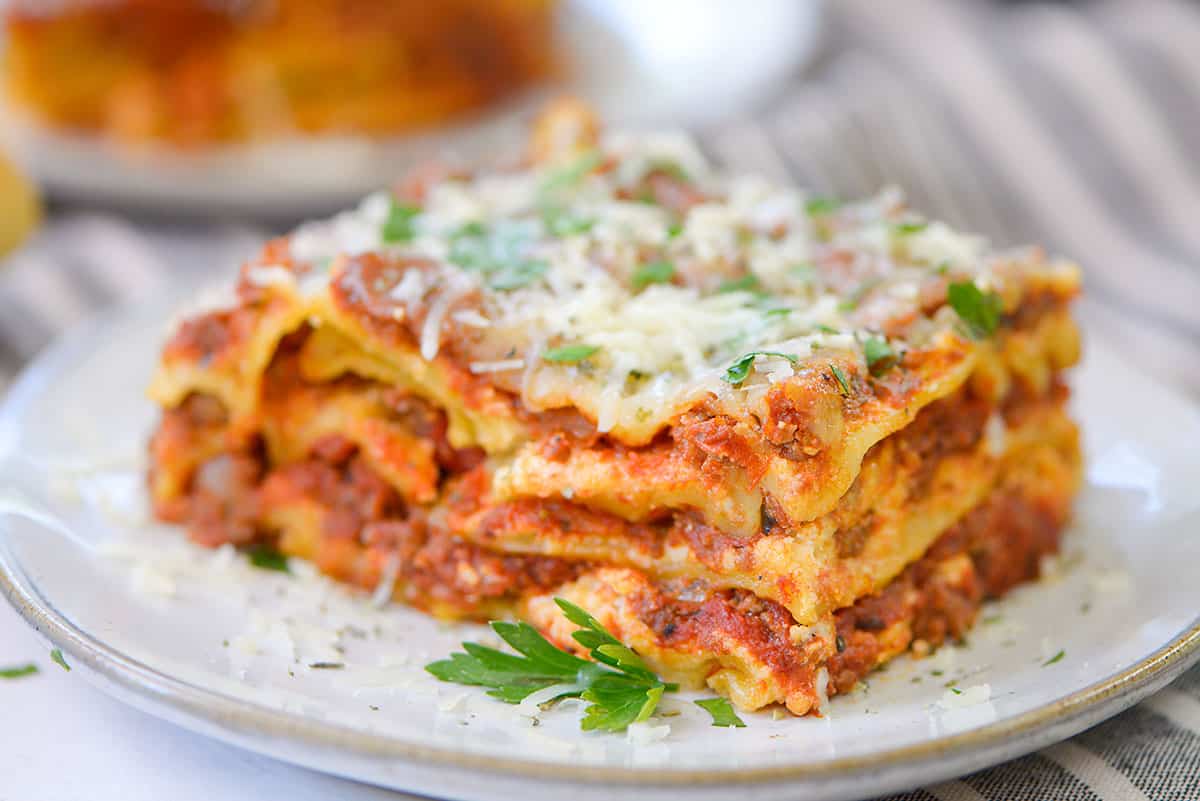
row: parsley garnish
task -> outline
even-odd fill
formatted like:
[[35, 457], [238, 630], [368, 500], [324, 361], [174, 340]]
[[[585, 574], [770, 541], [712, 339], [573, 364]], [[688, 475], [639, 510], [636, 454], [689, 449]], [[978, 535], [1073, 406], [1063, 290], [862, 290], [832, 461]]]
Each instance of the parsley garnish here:
[[35, 664], [30, 663], [24, 665], [0, 668], [0, 679], [17, 679], [33, 675], [39, 672]]
[[927, 228], [929, 222], [923, 221], [910, 221], [894, 224], [893, 229], [897, 235], [906, 235], [921, 232]]
[[657, 261], [640, 266], [632, 275], [631, 282], [634, 289], [639, 290], [651, 284], [662, 283], [669, 283], [675, 274], [675, 269], [672, 263], [665, 261]]
[[258, 543], [247, 548], [245, 552], [251, 565], [261, 569], [289, 573], [290, 571], [287, 557], [272, 546], [264, 543]]
[[950, 283], [947, 292], [947, 301], [965, 325], [970, 336], [975, 339], [981, 339], [993, 334], [998, 325], [1003, 305], [999, 296], [993, 291], [982, 292], [972, 281]]
[[577, 657], [554, 646], [529, 624], [494, 621], [490, 625], [496, 634], [520, 655], [516, 655], [475, 643], [463, 642], [464, 652], [453, 653], [449, 658], [426, 665], [426, 670], [442, 681], [487, 687], [489, 696], [508, 703], [519, 703], [534, 692], [556, 687], [562, 690], [547, 701], [578, 696], [589, 703], [580, 726], [585, 730], [621, 731], [633, 723], [645, 720], [653, 713], [663, 693], [676, 690], [677, 685], [662, 682], [645, 664], [638, 655], [614, 637], [583, 609], [561, 598], [554, 600], [569, 621], [580, 627], [571, 637], [588, 650], [594, 662]]
[[739, 291], [743, 291], [758, 294], [763, 294], [756, 276], [748, 274], [739, 278], [725, 280], [716, 288], [716, 293], [721, 294]]
[[847, 378], [844, 373], [838, 365], [831, 363], [829, 364], [833, 376], [839, 385], [840, 391], [843, 396], [850, 396], [851, 390]]
[[1057, 653], [1043, 663], [1042, 667], [1050, 666], [1060, 661], [1064, 658], [1065, 654], [1065, 650], [1060, 649]]
[[839, 330], [826, 324], [819, 323], [814, 326], [814, 329], [820, 332], [828, 334], [840, 334]]
[[841, 204], [839, 200], [823, 197], [814, 197], [807, 200], [805, 207], [806, 213], [811, 216], [825, 215], [837, 210]]
[[721, 379], [735, 386], [740, 385], [747, 377], [756, 357], [760, 356], [767, 357], [776, 357], [785, 359], [794, 365], [798, 363], [798, 357], [790, 354], [768, 351], [751, 351], [738, 359], [727, 369]]
[[897, 355], [884, 337], [872, 336], [864, 342], [864, 352], [869, 371], [874, 376], [880, 376], [896, 363]]
[[574, 364], [584, 360], [598, 351], [600, 347], [586, 344], [573, 344], [550, 349], [542, 353], [542, 359], [547, 362], [553, 363]]
[[681, 223], [676, 222], [669, 225], [667, 231], [667, 239], [673, 239], [679, 236], [682, 232], [684, 227]]
[[950, 692], [956, 695], [962, 695], [964, 691], [956, 687], [949, 687]]
[[861, 302], [881, 281], [878, 278], [866, 280], [850, 293], [851, 294], [838, 303], [838, 310], [844, 312], [852, 311], [856, 309]]
[[695, 704], [709, 713], [712, 719], [712, 727], [746, 727], [746, 725], [735, 712], [729, 700], [720, 696], [716, 698], [695, 700]]
[[422, 212], [420, 208], [397, 203], [393, 198], [388, 216], [383, 226], [381, 236], [384, 244], [394, 244], [412, 241], [415, 234], [413, 227], [413, 219]]
[[68, 672], [72, 671], [69, 665], [66, 661], [60, 649], [56, 648], [50, 652], [51, 660]]

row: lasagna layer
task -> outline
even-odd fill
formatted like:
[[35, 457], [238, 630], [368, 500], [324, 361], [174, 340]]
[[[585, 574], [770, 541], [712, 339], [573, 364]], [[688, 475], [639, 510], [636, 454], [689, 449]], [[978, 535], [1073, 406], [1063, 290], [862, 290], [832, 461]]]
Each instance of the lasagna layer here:
[[742, 590], [717, 590], [701, 581], [653, 582], [636, 570], [606, 567], [584, 574], [568, 585], [524, 601], [522, 614], [550, 635], [559, 647], [574, 648], [570, 626], [558, 613], [551, 596], [564, 597], [589, 610], [607, 629], [636, 650], [660, 675], [694, 688], [708, 686], [748, 711], [779, 702], [799, 716], [820, 709], [828, 696], [851, 691], [858, 681], [880, 665], [910, 649], [920, 657], [948, 639], [961, 638], [972, 625], [982, 602], [1037, 576], [1042, 557], [1056, 552], [1078, 479], [1078, 451], [1046, 445], [1011, 470], [981, 503], [943, 533], [926, 553], [885, 586], [811, 625], [798, 625], [782, 606]]

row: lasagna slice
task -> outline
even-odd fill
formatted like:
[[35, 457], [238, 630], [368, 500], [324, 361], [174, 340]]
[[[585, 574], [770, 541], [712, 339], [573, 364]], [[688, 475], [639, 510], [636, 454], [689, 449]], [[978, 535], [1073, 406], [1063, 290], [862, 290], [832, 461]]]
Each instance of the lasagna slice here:
[[367, 0], [14, 0], [0, 14], [6, 44], [0, 56], [6, 93], [22, 109], [52, 127], [88, 132], [131, 145], [158, 143], [187, 148], [203, 148], [231, 142], [270, 140], [297, 134], [390, 136], [443, 122], [509, 98], [559, 72], [554, 44], [555, 10], [554, 0], [439, 0], [435, 2], [382, 2]]
[[451, 619], [520, 616], [564, 648], [576, 647], [553, 598], [563, 596], [588, 610], [668, 680], [714, 688], [748, 710], [779, 702], [804, 715], [900, 652], [924, 653], [969, 629], [983, 600], [1037, 576], [1041, 558], [1056, 551], [1081, 474], [1078, 433], [1067, 413], [1064, 373], [1079, 357], [1079, 338], [1068, 307], [1079, 290], [1079, 269], [1030, 249], [1002, 253], [907, 208], [894, 191], [860, 203], [839, 204], [757, 178], [721, 175], [684, 136], [602, 133], [585, 109], [564, 103], [538, 121], [529, 155], [509, 166], [475, 170], [441, 164], [333, 219], [302, 226], [246, 264], [228, 297], [176, 325], [150, 390], [164, 414], [151, 442], [150, 486], [157, 516], [182, 523], [201, 544], [270, 544], [344, 581]]

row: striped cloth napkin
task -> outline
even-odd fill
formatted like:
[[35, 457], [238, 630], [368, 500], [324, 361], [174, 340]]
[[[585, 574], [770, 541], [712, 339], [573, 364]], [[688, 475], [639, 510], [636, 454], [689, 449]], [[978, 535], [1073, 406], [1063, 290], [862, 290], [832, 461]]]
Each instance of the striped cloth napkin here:
[[[841, 1], [830, 12], [830, 47], [813, 71], [757, 114], [701, 132], [701, 143], [715, 158], [730, 165], [793, 180], [826, 194], [853, 198], [892, 184], [904, 187], [913, 206], [960, 227], [985, 233], [999, 246], [1039, 242], [1084, 264], [1087, 294], [1079, 308], [1092, 336], [1103, 336], [1147, 370], [1200, 398], [1200, 160], [1193, 155], [1200, 124], [1200, 7], [1177, 0], [1101, 0], [1081, 5], [989, 5], [973, 0]], [[63, 212], [0, 272], [0, 387], [55, 334], [99, 306], [152, 297], [172, 281], [244, 259], [273, 231], [241, 223], [191, 225], [128, 221], [96, 212]], [[963, 779], [893, 797], [890, 801], [1054, 801], [1200, 798], [1200, 667], [1145, 703], [1065, 743]]]

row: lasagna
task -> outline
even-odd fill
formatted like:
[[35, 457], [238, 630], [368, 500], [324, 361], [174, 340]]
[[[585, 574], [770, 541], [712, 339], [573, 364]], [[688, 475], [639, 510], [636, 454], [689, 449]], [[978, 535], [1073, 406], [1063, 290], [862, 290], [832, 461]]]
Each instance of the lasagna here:
[[16, 0], [6, 13], [5, 77], [7, 93], [17, 105], [53, 127], [96, 133], [125, 144], [164, 143], [179, 147], [196, 147], [301, 134], [393, 135], [445, 120], [503, 99], [554, 74], [554, 0], [439, 0], [435, 3], [356, 0], [72, 0], [54, 3]]
[[553, 598], [562, 597], [586, 609], [668, 680], [713, 688], [747, 710], [777, 703], [802, 716], [903, 651], [924, 654], [969, 629], [982, 602], [1036, 576], [1042, 559], [1056, 550], [1081, 473], [1078, 433], [1066, 410], [1065, 372], [1079, 357], [1079, 335], [1068, 308], [1079, 290], [1079, 269], [1033, 249], [1004, 252], [908, 209], [893, 190], [863, 202], [839, 203], [759, 178], [721, 174], [684, 135], [603, 133], [586, 109], [568, 102], [549, 110], [535, 125], [528, 155], [486, 170], [434, 164], [333, 219], [301, 226], [243, 266], [234, 289], [175, 325], [150, 390], [164, 414], [151, 443], [150, 488], [158, 517], [183, 524], [202, 545], [272, 546], [346, 582], [454, 620], [518, 616], [566, 649], [576, 646]]

